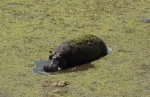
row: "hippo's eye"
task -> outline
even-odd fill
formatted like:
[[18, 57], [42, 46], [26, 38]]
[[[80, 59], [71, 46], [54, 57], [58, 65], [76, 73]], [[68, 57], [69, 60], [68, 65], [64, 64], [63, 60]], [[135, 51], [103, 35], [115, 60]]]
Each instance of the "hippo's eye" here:
[[58, 60], [54, 60], [52, 61], [56, 64], [58, 64]]
[[58, 58], [55, 58], [54, 57], [53, 62], [57, 64], [58, 62]]

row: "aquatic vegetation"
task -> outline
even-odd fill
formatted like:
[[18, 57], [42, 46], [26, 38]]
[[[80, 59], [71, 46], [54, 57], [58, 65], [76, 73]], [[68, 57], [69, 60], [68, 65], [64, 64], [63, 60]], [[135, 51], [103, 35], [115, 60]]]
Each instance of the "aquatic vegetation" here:
[[[149, 0], [85, 0], [15, 0], [0, 0], [0, 45], [0, 58], [1, 56], [0, 65], [0, 96], [3, 97], [51, 97], [96, 97], [107, 97], [105, 96], [114, 97], [148, 97], [150, 89], [149, 51], [150, 42], [149, 33], [150, 29], [149, 24]], [[90, 64], [91, 68], [77, 70], [73, 68], [68, 72], [64, 72], [53, 75], [45, 74], [43, 76], [32, 72], [32, 68], [34, 68], [34, 61], [42, 59], [47, 59], [49, 49], [58, 46], [62, 41], [72, 39], [80, 35], [84, 35], [87, 34], [93, 34], [103, 39], [109, 47], [113, 48], [113, 52], [99, 60], [94, 61]], [[55, 82], [59, 82], [64, 80], [67, 81], [71, 84], [64, 87], [56, 87], [50, 86]], [[79, 43], [83, 40], [76, 40], [74, 41]], [[84, 39], [84, 37], [80, 39]]]

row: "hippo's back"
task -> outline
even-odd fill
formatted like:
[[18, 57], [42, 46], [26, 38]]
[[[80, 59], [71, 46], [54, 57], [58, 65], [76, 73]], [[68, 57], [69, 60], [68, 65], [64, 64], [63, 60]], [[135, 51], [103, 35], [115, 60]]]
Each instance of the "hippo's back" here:
[[87, 36], [82, 36], [78, 38], [76, 38], [66, 42], [68, 45], [70, 49], [69, 57], [68, 58], [69, 64], [82, 64], [93, 61], [107, 54], [107, 49], [105, 44], [99, 37], [92, 35], [85, 35]]

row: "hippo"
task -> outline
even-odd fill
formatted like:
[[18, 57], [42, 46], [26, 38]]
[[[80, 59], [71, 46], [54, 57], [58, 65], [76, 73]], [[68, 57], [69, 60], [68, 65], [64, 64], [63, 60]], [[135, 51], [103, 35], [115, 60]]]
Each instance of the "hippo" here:
[[103, 40], [98, 37], [94, 35], [89, 34], [87, 35], [82, 35], [76, 38], [69, 40], [65, 41], [58, 46], [58, 47], [53, 50], [55, 51], [50, 52], [48, 63], [43, 66], [43, 70], [46, 72], [54, 72], [59, 70], [63, 70], [69, 68], [80, 65], [87, 63], [89, 63], [100, 58], [101, 57], [106, 56], [108, 52], [107, 53], [107, 48]]

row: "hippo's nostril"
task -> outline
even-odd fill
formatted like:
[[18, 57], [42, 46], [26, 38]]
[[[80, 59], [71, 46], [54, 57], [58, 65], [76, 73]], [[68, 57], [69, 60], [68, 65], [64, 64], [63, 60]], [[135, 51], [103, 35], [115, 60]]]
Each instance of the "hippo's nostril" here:
[[48, 72], [49, 70], [48, 64], [47, 66], [46, 63], [43, 67], [43, 71]]

